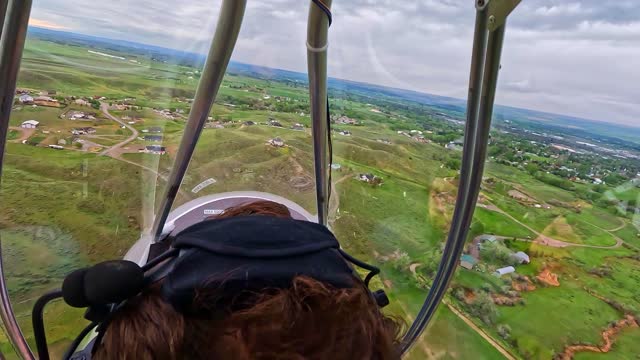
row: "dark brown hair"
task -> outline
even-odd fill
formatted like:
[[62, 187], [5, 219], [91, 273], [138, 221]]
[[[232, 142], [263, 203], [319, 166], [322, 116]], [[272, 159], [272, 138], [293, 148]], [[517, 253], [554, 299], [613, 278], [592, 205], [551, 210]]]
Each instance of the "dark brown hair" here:
[[[202, 290], [194, 300], [193, 308], [202, 310], [199, 317], [182, 314], [161, 299], [159, 283], [155, 285], [127, 303], [113, 318], [95, 355], [95, 359], [149, 360], [154, 359], [227, 359], [238, 360], [261, 359], [282, 359], [291, 360], [314, 359], [346, 360], [359, 359], [399, 359], [396, 346], [399, 338], [399, 326], [394, 320], [382, 314], [364, 286], [359, 285], [353, 288], [339, 289], [307, 277], [296, 277], [289, 289], [270, 289], [254, 295], [250, 306], [239, 310], [223, 309], [211, 310], [207, 303], [208, 296], [215, 297], [215, 290]], [[288, 209], [280, 204], [262, 201], [228, 209], [218, 217], [246, 215], [265, 215], [290, 217]]]

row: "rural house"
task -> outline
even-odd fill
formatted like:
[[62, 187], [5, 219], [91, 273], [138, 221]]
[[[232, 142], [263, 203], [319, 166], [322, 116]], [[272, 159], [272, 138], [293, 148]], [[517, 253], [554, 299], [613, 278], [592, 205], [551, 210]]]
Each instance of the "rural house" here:
[[460, 266], [466, 269], [471, 270], [478, 262], [479, 261], [472, 256], [467, 254], [463, 254], [460, 259]]
[[268, 141], [268, 144], [275, 147], [284, 147], [285, 145], [285, 141], [278, 137], [275, 138]]
[[32, 128], [34, 129], [38, 127], [39, 126], [39, 122], [35, 120], [29, 120], [25, 121], [21, 124], [21, 128]]
[[19, 96], [19, 102], [23, 104], [29, 104], [33, 103], [34, 99], [33, 97], [27, 94], [24, 94]]
[[162, 136], [158, 135], [145, 135], [144, 138], [145, 141], [158, 142], [162, 142], [163, 138]]
[[146, 146], [142, 152], [151, 154], [162, 155], [166, 153], [166, 148], [162, 146], [156, 145], [148, 145], [150, 146]]
[[525, 253], [521, 251], [518, 252], [512, 255], [515, 260], [516, 260], [521, 264], [529, 264], [530, 262], [530, 257]]

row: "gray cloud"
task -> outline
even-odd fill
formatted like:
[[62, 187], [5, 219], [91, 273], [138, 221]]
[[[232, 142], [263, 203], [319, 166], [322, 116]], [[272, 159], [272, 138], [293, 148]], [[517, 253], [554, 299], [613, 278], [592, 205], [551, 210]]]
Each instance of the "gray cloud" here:
[[[640, 57], [640, 2], [631, 0], [604, 1], [598, 0], [527, 0], [510, 16], [497, 101], [504, 104], [635, 125], [640, 117], [640, 72], [634, 64]], [[330, 76], [376, 83], [462, 98], [466, 96], [474, 20], [473, 1], [459, 0], [357, 0], [341, 1], [334, 1], [334, 22], [330, 36]], [[34, 3], [33, 18], [66, 27], [71, 31], [147, 43], [192, 51], [205, 52], [217, 19], [220, 1], [183, 0], [177, 3], [151, 0], [95, 2], [71, 0], [41, 0]], [[250, 1], [234, 60], [306, 72], [306, 19], [310, 1], [290, 0]]]

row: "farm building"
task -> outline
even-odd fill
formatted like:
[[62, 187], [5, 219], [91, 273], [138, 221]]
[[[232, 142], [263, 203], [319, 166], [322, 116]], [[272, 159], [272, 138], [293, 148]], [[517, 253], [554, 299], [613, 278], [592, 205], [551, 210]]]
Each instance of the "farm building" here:
[[350, 118], [346, 116], [342, 116], [338, 118], [335, 121], [336, 124], [351, 125], [357, 125], [358, 123], [358, 121], [354, 119]]
[[512, 266], [508, 266], [506, 267], [497, 269], [493, 274], [498, 277], [500, 277], [507, 274], [515, 273], [515, 268]]
[[85, 127], [81, 128], [76, 128], [72, 129], [71, 133], [74, 135], [79, 135], [94, 134], [96, 133], [96, 129], [92, 127]]
[[152, 154], [162, 155], [166, 153], [166, 148], [162, 146], [156, 145], [148, 145], [150, 146], [146, 146], [142, 152]]
[[270, 122], [269, 120], [269, 125], [275, 127], [283, 127], [282, 124], [277, 121], [273, 120], [271, 120]]
[[60, 106], [59, 101], [48, 96], [37, 96], [39, 97], [35, 97], [33, 101], [35, 105], [54, 107], [58, 107]]
[[331, 164], [331, 169], [333, 170], [340, 171], [341, 169], [341, 165], [339, 164], [333, 163], [335, 164]]
[[513, 253], [513, 258], [517, 260], [520, 264], [529, 264], [530, 262], [530, 257], [525, 253], [521, 251], [518, 252], [514, 254]]
[[248, 126], [252, 126], [256, 124], [255, 122], [251, 121], [247, 121], [243, 122], [243, 125]]
[[292, 126], [292, 128], [293, 130], [302, 131], [305, 129], [304, 125], [299, 123], [297, 123]]
[[285, 141], [278, 137], [275, 138], [268, 141], [268, 144], [275, 147], [284, 147], [285, 145]]
[[366, 174], [361, 174], [357, 177], [359, 181], [365, 182], [376, 185], [382, 185], [382, 178], [381, 178], [370, 173]]
[[25, 104], [29, 104], [33, 103], [34, 99], [33, 97], [27, 94], [24, 94], [20, 96], [18, 100], [19, 100], [20, 103]]
[[163, 131], [164, 130], [160, 127], [150, 127], [148, 130], [148, 132], [153, 133], [162, 133]]
[[162, 142], [163, 138], [162, 136], [158, 135], [145, 135], [144, 138], [145, 141], [158, 142]]
[[350, 136], [353, 134], [349, 131], [340, 131], [339, 134], [345, 136]]
[[39, 122], [35, 120], [26, 120], [28, 121], [24, 121], [21, 125], [22, 128], [36, 128], [39, 126]]
[[474, 266], [478, 263], [478, 260], [473, 257], [473, 256], [466, 254], [465, 254], [461, 256], [460, 261], [460, 266], [466, 269], [471, 270], [472, 270]]

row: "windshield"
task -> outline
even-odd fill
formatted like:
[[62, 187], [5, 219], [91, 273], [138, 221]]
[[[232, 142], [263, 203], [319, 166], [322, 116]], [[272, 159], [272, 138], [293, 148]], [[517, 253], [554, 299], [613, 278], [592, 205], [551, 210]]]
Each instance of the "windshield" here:
[[[486, 165], [477, 206], [457, 272], [431, 324], [407, 356], [412, 359], [514, 359], [628, 359], [640, 353], [640, 221], [637, 203], [640, 196], [640, 147], [638, 71], [632, 66], [639, 50], [637, 24], [630, 15], [640, 11], [635, 4], [569, 3], [549, 0], [523, 4], [509, 16]], [[11, 116], [3, 164], [0, 219], [3, 258], [11, 300], [22, 330], [33, 348], [30, 310], [38, 296], [57, 287], [71, 270], [109, 259], [121, 258], [151, 227], [173, 170], [218, 18], [220, 2], [183, 1], [176, 5], [153, 1], [92, 4], [61, 0], [34, 3]], [[348, 252], [383, 269], [370, 288], [386, 290], [392, 302], [384, 311], [411, 325], [436, 276], [452, 219], [460, 177], [475, 8], [467, 1], [335, 1], [328, 58], [331, 153], [331, 178], [328, 224]], [[286, 1], [249, 2], [237, 44], [172, 209], [211, 195], [253, 196], [266, 193], [286, 199], [314, 218], [318, 210], [306, 46], [308, 2]], [[84, 325], [83, 312], [58, 302], [48, 306], [45, 316], [51, 353], [59, 358]], [[2, 337], [0, 351], [13, 357], [10, 343]]]

